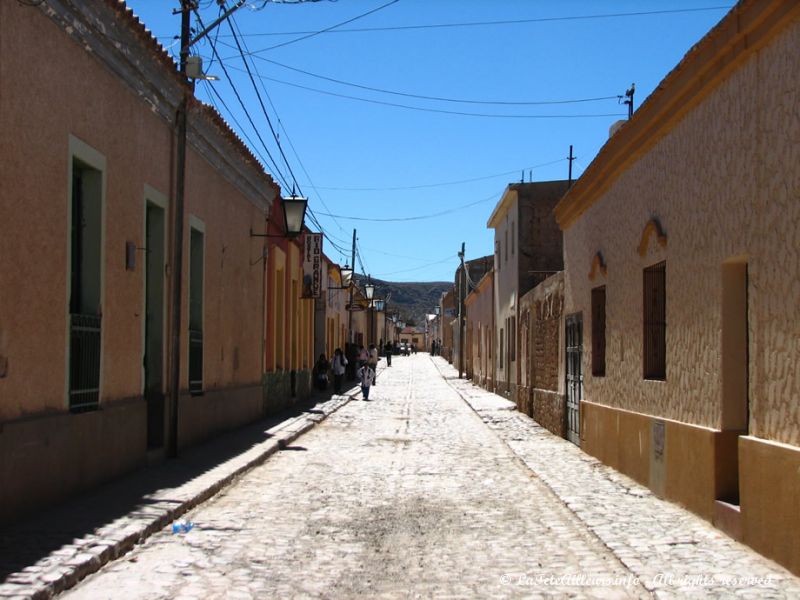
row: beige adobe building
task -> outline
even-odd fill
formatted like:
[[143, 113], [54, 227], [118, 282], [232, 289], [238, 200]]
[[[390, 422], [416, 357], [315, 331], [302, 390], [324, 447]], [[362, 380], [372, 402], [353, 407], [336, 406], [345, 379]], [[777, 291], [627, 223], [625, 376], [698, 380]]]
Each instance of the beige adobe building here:
[[470, 292], [465, 301], [466, 311], [466, 363], [465, 367], [466, 377], [488, 390], [493, 390], [495, 382], [495, 364], [493, 356], [493, 346], [495, 337], [494, 320], [494, 273], [491, 269], [478, 281], [475, 289]]
[[[79, 2], [64, 0], [30, 6], [15, 2], [0, 2], [0, 215], [0, 498], [0, 521], [7, 521], [161, 457], [170, 438], [167, 393], [170, 327], [169, 273], [173, 272], [171, 222], [175, 182], [175, 111], [185, 87], [171, 59], [121, 2], [110, 1]], [[181, 447], [262, 416], [262, 378], [265, 276], [261, 244], [248, 235], [262, 225], [280, 190], [251, 153], [212, 109], [197, 102], [190, 102], [180, 335], [180, 394], [177, 443]]]
[[555, 210], [564, 233], [565, 279], [567, 343], [578, 360], [567, 371], [584, 396], [580, 401], [580, 444], [584, 450], [711, 521], [764, 554], [800, 573], [800, 376], [800, 312], [800, 87], [800, 4], [794, 0], [744, 0], [686, 55], [630, 120], [617, 131]]
[[494, 352], [495, 392], [506, 396], [515, 402], [518, 383], [518, 340], [519, 298], [548, 276], [563, 269], [562, 248], [562, 234], [551, 211], [569, 187], [567, 181], [543, 182], [509, 184], [488, 220], [487, 227], [495, 230], [494, 282], [495, 330]]

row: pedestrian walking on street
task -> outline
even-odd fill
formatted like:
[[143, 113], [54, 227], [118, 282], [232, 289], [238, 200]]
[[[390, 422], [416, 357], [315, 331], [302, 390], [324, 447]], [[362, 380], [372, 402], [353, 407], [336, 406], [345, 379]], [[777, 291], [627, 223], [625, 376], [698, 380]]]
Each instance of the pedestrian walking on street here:
[[375, 373], [366, 362], [358, 371], [358, 377], [360, 382], [363, 399], [365, 401], [369, 400], [370, 387], [374, 384], [375, 378]]
[[340, 348], [336, 348], [332, 362], [332, 368], [334, 380], [334, 393], [338, 394], [342, 394], [342, 383], [348, 362], [347, 358], [345, 357]]
[[376, 376], [377, 371], [378, 355], [378, 350], [374, 344], [370, 344], [369, 348], [368, 359], [367, 363], [373, 371], [374, 377], [373, 385], [377, 385]]
[[368, 362], [369, 356], [368, 352], [362, 344], [359, 348], [358, 359], [358, 368], [362, 367], [362, 366]]
[[387, 342], [384, 348], [384, 352], [386, 357], [387, 362], [387, 366], [390, 367], [391, 366], [392, 352], [393, 351], [391, 342]]

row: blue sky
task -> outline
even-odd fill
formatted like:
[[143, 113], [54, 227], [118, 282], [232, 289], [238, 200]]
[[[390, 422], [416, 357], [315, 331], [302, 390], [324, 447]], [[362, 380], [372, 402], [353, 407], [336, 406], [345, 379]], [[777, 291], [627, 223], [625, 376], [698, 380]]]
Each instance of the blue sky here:
[[[609, 126], [627, 113], [617, 98], [635, 81], [638, 107], [682, 57], [733, 5], [732, 0], [347, 0], [294, 3], [251, 0], [232, 17], [261, 97], [257, 97], [227, 22], [212, 36], [233, 88], [207, 40], [197, 43], [192, 51], [204, 57], [206, 71], [221, 80], [197, 84], [197, 97], [213, 104], [256, 153], [288, 195], [295, 181], [327, 236], [323, 249], [335, 262], [349, 262], [353, 229], [358, 230], [358, 270], [389, 281], [452, 281], [462, 241], [468, 260], [492, 253], [492, 233], [485, 224], [507, 184], [533, 177], [534, 182], [567, 178], [569, 144], [575, 147], [574, 177], [579, 176], [607, 140]], [[127, 0], [130, 7], [169, 51], [177, 55], [173, 37], [179, 33], [178, 0]], [[207, 26], [218, 14], [217, 0], [200, 0], [200, 15]], [[262, 103], [279, 137], [288, 167], [270, 132]], [[319, 35], [307, 36], [372, 11], [368, 15]], [[240, 108], [237, 91], [251, 117]], [[541, 104], [598, 98], [605, 100]]]

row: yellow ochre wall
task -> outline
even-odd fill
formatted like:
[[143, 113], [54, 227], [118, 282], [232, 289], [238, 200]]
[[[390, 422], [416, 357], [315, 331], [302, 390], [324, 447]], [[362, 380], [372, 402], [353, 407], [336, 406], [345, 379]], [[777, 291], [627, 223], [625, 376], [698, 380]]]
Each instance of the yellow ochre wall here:
[[[582, 312], [584, 393], [581, 446], [588, 452], [706, 518], [716, 521], [715, 501], [724, 497], [738, 469], [740, 505], [736, 535], [758, 550], [800, 573], [800, 380], [797, 369], [800, 362], [800, 120], [798, 84], [800, 76], [800, 4], [781, 1], [770, 3], [758, 0], [741, 3], [742, 11], [710, 34], [710, 44], [700, 42], [637, 113], [602, 150], [582, 187], [580, 181], [556, 210], [565, 235], [566, 314]], [[722, 341], [723, 265], [735, 261], [747, 262], [748, 419], [746, 432], [723, 431]], [[643, 378], [642, 345], [643, 329], [642, 269], [666, 260], [666, 380], [652, 381]], [[591, 288], [606, 285], [606, 376], [592, 377]], [[691, 92], [675, 110], [658, 113], [679, 83]], [[663, 423], [663, 455], [657, 458], [654, 442], [656, 422]], [[738, 28], [765, 20], [743, 45]], [[717, 81], [703, 73], [706, 68], [725, 75]], [[597, 253], [601, 253], [604, 269], [592, 268]], [[658, 221], [662, 236], [651, 224]]]

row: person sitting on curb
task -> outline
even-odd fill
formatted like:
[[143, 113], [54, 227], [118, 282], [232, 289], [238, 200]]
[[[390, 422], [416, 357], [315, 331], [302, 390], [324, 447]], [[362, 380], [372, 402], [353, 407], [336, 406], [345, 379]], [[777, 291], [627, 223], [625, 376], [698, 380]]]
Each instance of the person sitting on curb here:
[[363, 399], [365, 401], [369, 401], [369, 394], [371, 385], [373, 385], [375, 378], [375, 373], [366, 362], [358, 371], [358, 377], [360, 382]]

